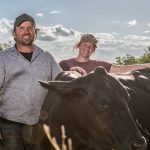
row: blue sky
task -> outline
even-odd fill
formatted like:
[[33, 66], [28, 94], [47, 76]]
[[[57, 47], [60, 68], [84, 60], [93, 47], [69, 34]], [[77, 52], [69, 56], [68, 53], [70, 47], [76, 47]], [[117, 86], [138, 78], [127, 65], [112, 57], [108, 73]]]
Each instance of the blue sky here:
[[17, 16], [23, 13], [27, 13], [31, 15], [35, 18], [37, 25], [40, 29], [36, 43], [43, 48], [51, 52], [55, 56], [58, 61], [72, 57], [75, 57], [77, 54], [77, 50], [72, 50], [73, 45], [79, 40], [81, 34], [88, 33], [92, 33], [98, 38], [99, 42], [98, 48], [94, 55], [93, 54], [93, 59], [99, 59], [105, 60], [111, 62], [115, 62], [115, 57], [120, 56], [125, 56], [127, 53], [135, 56], [139, 56], [143, 54], [145, 49], [150, 45], [150, 17], [149, 12], [150, 0], [23, 0], [25, 1], [17, 0], [6, 0], [1, 2], [0, 9], [1, 10], [0, 17], [0, 38], [1, 42], [6, 41], [12, 39], [10, 30], [13, 28], [13, 22]]

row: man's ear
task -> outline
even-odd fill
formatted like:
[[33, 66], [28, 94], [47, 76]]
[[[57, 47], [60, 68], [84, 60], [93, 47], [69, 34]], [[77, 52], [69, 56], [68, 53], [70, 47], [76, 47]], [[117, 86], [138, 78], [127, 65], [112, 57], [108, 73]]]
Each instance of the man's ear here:
[[15, 42], [16, 40], [16, 30], [14, 28], [12, 31], [12, 35], [14, 39]]
[[14, 28], [12, 31], [12, 36], [15, 37], [16, 37], [15, 30]]
[[35, 31], [35, 36], [36, 34], [35, 39], [37, 36], [37, 34], [40, 29], [36, 28]]

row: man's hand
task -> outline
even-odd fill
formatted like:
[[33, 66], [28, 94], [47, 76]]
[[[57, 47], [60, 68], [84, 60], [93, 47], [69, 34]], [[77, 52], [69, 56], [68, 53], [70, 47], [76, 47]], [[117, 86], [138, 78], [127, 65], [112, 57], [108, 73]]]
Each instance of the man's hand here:
[[87, 73], [83, 68], [76, 66], [73, 67], [72, 68], [71, 66], [70, 71], [76, 71], [80, 73], [82, 75], [86, 75]]

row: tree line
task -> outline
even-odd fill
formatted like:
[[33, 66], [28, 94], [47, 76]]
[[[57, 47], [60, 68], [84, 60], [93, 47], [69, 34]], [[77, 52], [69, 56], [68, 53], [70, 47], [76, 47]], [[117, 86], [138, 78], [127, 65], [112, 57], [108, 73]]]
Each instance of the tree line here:
[[127, 56], [121, 57], [117, 57], [115, 58], [116, 60], [115, 64], [120, 65], [132, 65], [137, 64], [150, 63], [150, 47], [147, 47], [147, 48], [142, 56], [138, 57], [135, 57], [129, 54], [125, 55]]

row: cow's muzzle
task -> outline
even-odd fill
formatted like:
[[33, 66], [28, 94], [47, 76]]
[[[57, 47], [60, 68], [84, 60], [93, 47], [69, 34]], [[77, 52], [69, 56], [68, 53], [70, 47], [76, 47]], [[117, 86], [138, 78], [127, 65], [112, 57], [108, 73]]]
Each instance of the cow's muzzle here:
[[132, 146], [134, 150], [146, 150], [147, 146], [147, 145], [146, 141], [144, 137], [136, 139], [133, 141], [133, 142]]

